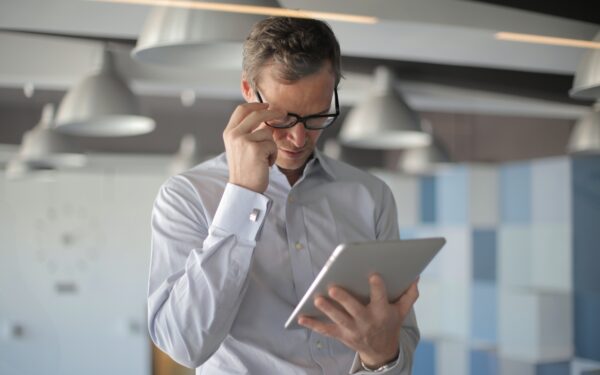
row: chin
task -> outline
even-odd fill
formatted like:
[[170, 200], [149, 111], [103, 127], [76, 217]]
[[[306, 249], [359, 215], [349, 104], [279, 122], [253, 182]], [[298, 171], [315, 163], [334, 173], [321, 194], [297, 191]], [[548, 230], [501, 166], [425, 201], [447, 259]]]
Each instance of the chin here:
[[306, 157], [301, 159], [290, 159], [282, 157], [279, 157], [276, 162], [277, 166], [283, 169], [290, 170], [295, 170], [303, 168], [307, 160], [307, 158]]

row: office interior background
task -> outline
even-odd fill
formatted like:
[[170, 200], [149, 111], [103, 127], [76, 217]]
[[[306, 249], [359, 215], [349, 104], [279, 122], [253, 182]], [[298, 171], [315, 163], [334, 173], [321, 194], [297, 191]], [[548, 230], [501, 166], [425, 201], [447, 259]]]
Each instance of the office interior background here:
[[444, 235], [449, 243], [422, 275], [416, 312], [423, 337], [415, 355], [414, 374], [599, 375], [600, 369], [600, 106], [600, 4], [594, 1], [563, 2], [420, 0], [272, 0], [190, 1], [158, 8], [157, 1], [1, 0], [0, 15], [0, 374], [190, 374], [152, 346], [146, 328], [146, 288], [150, 249], [150, 213], [158, 188], [169, 177], [223, 151], [222, 131], [234, 107], [242, 102], [239, 85], [241, 70], [241, 43], [252, 24], [264, 16], [202, 9], [227, 3], [267, 6], [266, 12], [297, 8], [328, 21], [341, 42], [344, 79], [338, 88], [342, 114], [334, 126], [323, 133], [318, 146], [327, 154], [373, 172], [391, 186], [396, 199], [402, 238]]

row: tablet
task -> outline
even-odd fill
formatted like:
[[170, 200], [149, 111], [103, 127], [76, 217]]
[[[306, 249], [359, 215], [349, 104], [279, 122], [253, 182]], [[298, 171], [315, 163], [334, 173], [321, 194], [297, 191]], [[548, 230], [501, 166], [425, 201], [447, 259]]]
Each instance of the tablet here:
[[297, 322], [299, 315], [307, 315], [327, 322], [327, 317], [314, 306], [314, 300], [318, 295], [327, 296], [329, 287], [335, 285], [345, 289], [365, 304], [369, 302], [370, 288], [368, 279], [371, 274], [378, 273], [384, 280], [390, 301], [396, 301], [410, 285], [421, 273], [443, 246], [446, 242], [444, 238], [426, 238], [418, 239], [387, 241], [373, 241], [357, 243], [340, 244], [334, 251], [288, 319], [284, 328], [302, 328]]

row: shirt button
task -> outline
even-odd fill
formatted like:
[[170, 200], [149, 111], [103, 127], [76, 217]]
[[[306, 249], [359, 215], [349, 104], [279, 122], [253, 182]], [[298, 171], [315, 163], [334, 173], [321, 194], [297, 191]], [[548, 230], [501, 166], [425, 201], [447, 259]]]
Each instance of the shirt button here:
[[296, 242], [295, 245], [295, 249], [298, 250], [302, 250], [304, 248], [302, 244], [300, 242]]
[[317, 349], [322, 349], [323, 347], [323, 345], [321, 341], [319, 339], [318, 341], [317, 339], [316, 344]]
[[293, 203], [295, 200], [293, 196], [291, 194], [288, 198], [288, 202], [291, 203]]

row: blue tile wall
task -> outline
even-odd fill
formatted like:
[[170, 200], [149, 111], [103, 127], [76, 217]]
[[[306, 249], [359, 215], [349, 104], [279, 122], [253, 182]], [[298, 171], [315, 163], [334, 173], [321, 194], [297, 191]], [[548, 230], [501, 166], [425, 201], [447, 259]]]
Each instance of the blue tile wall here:
[[530, 164], [519, 163], [517, 164], [511, 164], [501, 167], [500, 176], [501, 221], [504, 223], [515, 224], [529, 223], [531, 219], [531, 169]]
[[579, 357], [596, 361], [600, 361], [600, 293], [594, 292], [575, 292], [574, 318], [575, 354]]
[[420, 188], [420, 221], [425, 224], [434, 223], [436, 220], [436, 180], [434, 176], [424, 176], [419, 180]]
[[570, 375], [570, 362], [554, 362], [552, 363], [548, 363], [538, 364], [536, 367], [536, 375]]
[[472, 273], [475, 281], [481, 281], [496, 282], [496, 277], [497, 260], [496, 253], [496, 230], [490, 229], [475, 229], [473, 232], [473, 268]]
[[600, 292], [600, 169], [600, 157], [581, 157], [573, 159], [572, 166], [573, 184], [572, 188], [573, 196], [573, 265], [574, 287], [575, 291], [593, 291]]
[[572, 165], [573, 223], [573, 285], [575, 290], [574, 315], [575, 352], [578, 357], [600, 361], [600, 200], [600, 157], [595, 156], [573, 158]]
[[436, 375], [436, 347], [434, 342], [426, 340], [421, 340], [418, 345], [415, 352], [414, 356], [413, 371], [413, 375]]
[[493, 344], [497, 343], [498, 306], [498, 301], [497, 288], [495, 284], [487, 282], [475, 282], [472, 287], [471, 293], [471, 337], [474, 342], [484, 342]]
[[494, 351], [482, 350], [470, 350], [470, 375], [498, 375], [498, 361], [496, 353]]
[[531, 171], [531, 177], [532, 181], [531, 185], [532, 197], [531, 205], [532, 209], [532, 222], [539, 224], [544, 223], [544, 224], [551, 223], [570, 224], [572, 220], [571, 213], [572, 209], [570, 196], [572, 183], [571, 170], [571, 160], [563, 157], [556, 157], [537, 160], [532, 162]]
[[463, 166], [445, 170], [437, 176], [436, 185], [436, 201], [437, 221], [442, 224], [468, 224], [468, 216], [469, 204], [468, 200], [469, 188], [468, 173], [467, 168]]

